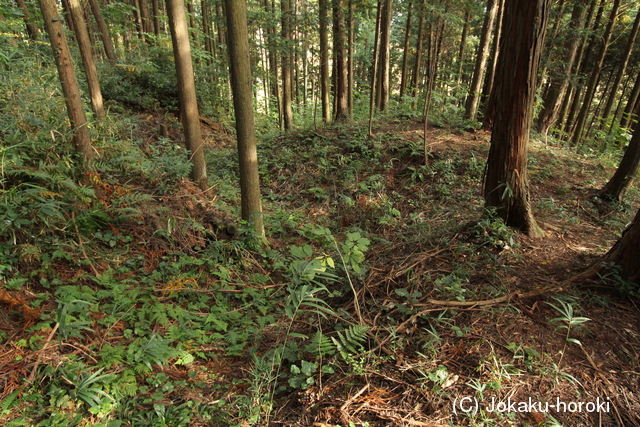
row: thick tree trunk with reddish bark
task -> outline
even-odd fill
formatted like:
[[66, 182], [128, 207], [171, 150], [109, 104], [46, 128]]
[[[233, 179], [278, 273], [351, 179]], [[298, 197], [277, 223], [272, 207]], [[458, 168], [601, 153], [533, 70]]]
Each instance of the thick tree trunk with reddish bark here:
[[539, 237], [544, 236], [534, 219], [530, 204], [527, 171], [527, 151], [535, 97], [537, 73], [544, 41], [545, 30], [547, 23], [550, 0], [509, 0], [505, 5], [504, 25], [492, 97], [495, 101], [494, 108], [494, 122], [484, 188], [485, 204], [487, 208], [496, 208], [496, 214], [504, 220], [507, 225], [518, 229], [531, 236]]

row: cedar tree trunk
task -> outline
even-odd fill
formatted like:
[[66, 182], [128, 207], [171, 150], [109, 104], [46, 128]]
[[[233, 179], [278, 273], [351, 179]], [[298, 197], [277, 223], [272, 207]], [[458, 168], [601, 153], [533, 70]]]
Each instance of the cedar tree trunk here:
[[86, 117], [84, 111], [78, 82], [73, 65], [70, 51], [65, 36], [65, 30], [57, 10], [55, 0], [39, 0], [44, 20], [44, 25], [50, 39], [68, 114], [73, 130], [73, 138], [75, 149], [85, 168], [90, 168], [90, 162], [93, 158], [94, 154], [88, 130]]
[[229, 42], [230, 73], [236, 122], [240, 175], [242, 218], [255, 226], [256, 232], [263, 239], [265, 235], [261, 203], [255, 128], [254, 121], [253, 98], [247, 23], [247, 7], [246, 0], [225, 0]]
[[166, 0], [166, 6], [172, 40], [177, 75], [180, 107], [186, 145], [191, 154], [191, 159], [193, 166], [191, 173], [191, 178], [204, 192], [208, 187], [200, 124], [200, 118], [197, 103], [193, 68], [184, 0]]
[[494, 122], [484, 187], [485, 207], [493, 207], [506, 224], [534, 237], [542, 237], [543, 233], [536, 224], [530, 205], [527, 172], [527, 153], [535, 96], [537, 74], [551, 0], [510, 0], [505, 3], [503, 30], [493, 92], [491, 96], [495, 99], [494, 110]]

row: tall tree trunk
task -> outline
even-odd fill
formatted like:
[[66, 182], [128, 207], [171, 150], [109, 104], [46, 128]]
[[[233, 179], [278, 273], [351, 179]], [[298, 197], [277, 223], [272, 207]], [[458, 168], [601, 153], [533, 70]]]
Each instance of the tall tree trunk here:
[[572, 138], [572, 145], [577, 146], [581, 140], [585, 127], [586, 121], [594, 94], [596, 89], [600, 74], [609, 45], [615, 22], [617, 18], [617, 13], [620, 6], [621, 0], [615, 0], [610, 14], [610, 18], [606, 28], [605, 33], [602, 39], [600, 51], [595, 67], [591, 73], [585, 94], [584, 101], [576, 122], [576, 126]]
[[[584, 87], [584, 77], [591, 68], [593, 61], [594, 50], [596, 50], [600, 37], [597, 36], [604, 11], [606, 0], [601, 0], [593, 25], [590, 28], [592, 29], [589, 36], [581, 45], [578, 58], [580, 58], [579, 71], [572, 73], [576, 78], [572, 98], [570, 102], [570, 108], [563, 128], [565, 135], [565, 139], [570, 139], [573, 130], [575, 126], [575, 120], [580, 110], [582, 95], [582, 91]], [[593, 12], [599, 0], [591, 2], [589, 18], [593, 17]], [[587, 19], [588, 24], [591, 19]]]
[[73, 131], [73, 140], [76, 152], [79, 156], [84, 168], [89, 169], [94, 155], [80, 93], [79, 85], [73, 65], [70, 51], [65, 36], [65, 30], [57, 10], [55, 0], [39, 0], [40, 7], [43, 15], [45, 28], [50, 40], [60, 80], [68, 114]]
[[202, 0], [201, 4], [203, 36], [204, 40], [204, 46], [205, 50], [209, 56], [207, 60], [207, 65], [211, 66], [213, 62], [212, 60], [215, 54], [213, 43], [213, 37], [211, 19], [210, 6], [208, 0]]
[[348, 70], [345, 46], [346, 42], [346, 36], [344, 14], [344, 5], [343, 0], [333, 0], [333, 34], [334, 38], [333, 49], [334, 54], [335, 86], [334, 98], [335, 103], [334, 120], [339, 121], [345, 121], [349, 119], [348, 104]]
[[[278, 122], [280, 127], [282, 128], [282, 106], [279, 88], [279, 67], [278, 62], [277, 41], [276, 43], [277, 33], [274, 22], [270, 20], [267, 26], [268, 54], [271, 86], [270, 90], [271, 94], [270, 102], [275, 103], [275, 107], [278, 112]], [[275, 13], [275, 7], [270, 0], [264, 0], [264, 6], [267, 13]]]
[[380, 38], [379, 42], [380, 46], [379, 50], [380, 54], [378, 72], [378, 88], [376, 100], [377, 107], [380, 111], [384, 111], [388, 106], [390, 90], [390, 56], [391, 34], [392, 0], [379, 0], [381, 9], [380, 20]]
[[39, 31], [37, 25], [32, 21], [31, 15], [27, 6], [24, 0], [16, 0], [17, 5], [21, 10], [23, 14], [23, 17], [28, 34], [30, 38], [34, 41], [38, 40], [39, 35]]
[[192, 180], [205, 192], [208, 187], [200, 124], [200, 117], [198, 109], [191, 52], [184, 0], [166, 0], [166, 7], [172, 39], [178, 84], [178, 90], [182, 121], [187, 149], [190, 151], [193, 167], [191, 173]]
[[530, 203], [527, 168], [527, 158], [529, 135], [533, 112], [537, 75], [551, 0], [513, 0], [505, 2], [505, 8], [500, 53], [496, 70], [496, 81], [492, 94], [495, 99], [494, 110], [495, 117], [484, 185], [484, 195], [486, 208], [496, 208], [496, 214], [504, 220], [506, 225], [516, 228], [533, 237], [540, 237], [544, 235], [534, 219]]
[[479, 109], [483, 111], [483, 128], [488, 130], [491, 129], [493, 123], [492, 112], [490, 109], [490, 96], [493, 86], [495, 75], [495, 71], [500, 48], [499, 46], [499, 42], [502, 32], [502, 19], [504, 12], [504, 6], [505, 0], [499, 0], [498, 12], [496, 18], [496, 26], [492, 43], [491, 51], [481, 98]]
[[379, 60], [379, 45], [378, 41], [380, 36], [380, 4], [378, 3], [376, 18], [374, 41], [374, 48], [373, 57], [372, 72], [370, 78], [370, 92], [369, 115], [369, 137], [374, 137], [373, 128], [373, 121], [375, 109], [376, 86], [377, 78], [377, 72]]
[[580, 41], [579, 35], [577, 33], [579, 28], [581, 28], [585, 13], [584, 5], [580, 2], [575, 2], [569, 27], [570, 26], [571, 41], [562, 61], [564, 68], [559, 76], [552, 77], [551, 83], [544, 100], [544, 106], [537, 119], [537, 128], [539, 133], [546, 136], [550, 128], [554, 123], [558, 115], [562, 100], [569, 83], [570, 74], [575, 60]]
[[252, 83], [248, 37], [247, 20], [247, 7], [246, 0], [225, 0], [228, 32], [229, 36], [229, 58], [231, 81], [236, 122], [240, 175], [242, 218], [254, 225], [257, 235], [264, 239], [265, 235], [262, 211], [258, 167], [252, 91]]
[[412, 75], [411, 86], [412, 92], [412, 96], [416, 99], [419, 84], [421, 69], [423, 49], [424, 31], [425, 9], [425, 4], [424, 0], [420, 4], [419, 14], [418, 31], [416, 43], [416, 47], [415, 60]]
[[[152, 0], [152, 15], [153, 31], [156, 38], [157, 39], [159, 39], [161, 33], [160, 20], [160, 15], [159, 0]], [[89, 0], [92, 1], [96, 1], [94, 0]]]
[[413, 2], [410, 0], [407, 6], [408, 10], [405, 30], [403, 51], [401, 71], [400, 96], [402, 98], [404, 94], [406, 88], [408, 75], [408, 62], [410, 41], [412, 20], [412, 10]]
[[283, 114], [283, 121], [284, 129], [288, 131], [293, 129], [293, 116], [292, 97], [293, 71], [291, 47], [292, 33], [292, 25], [291, 23], [293, 11], [291, 0], [281, 0], [282, 22], [282, 38], [285, 44], [282, 59], [282, 92]]
[[625, 108], [620, 122], [620, 126], [624, 128], [628, 128], [632, 122], [632, 121], [637, 119], [634, 113], [634, 107], [636, 103], [640, 98], [640, 71], [637, 75], [634, 86], [632, 90]]
[[[613, 90], [611, 90], [604, 109], [603, 114], [602, 112], [603, 123], [605, 123], [611, 114], [611, 112], [616, 96], [619, 93], [618, 88], [621, 81], [626, 72], [628, 64], [640, 27], [640, 9], [636, 14], [633, 26], [629, 35], [622, 62], [618, 69], [613, 85]], [[611, 125], [613, 127], [613, 121]]]
[[475, 120], [477, 116], [480, 93], [486, 66], [486, 63], [490, 48], [490, 40], [494, 25], [499, 2], [496, 0], [488, 0], [484, 22], [477, 53], [475, 68], [467, 99], [465, 106], [465, 119]]
[[93, 110], [97, 118], [103, 118], [105, 115], [103, 101], [97, 72], [93, 55], [91, 44], [88, 33], [88, 29], [84, 17], [84, 13], [79, 0], [69, 0], [71, 13], [76, 33], [76, 37], [80, 51], [87, 81]]
[[116, 62], [116, 56], [115, 51], [109, 31], [108, 27], [105, 21], [99, 5], [98, 0], [89, 0], [90, 6], [100, 32], [101, 38], [105, 52], [110, 64], [114, 66]]
[[64, 11], [64, 15], [65, 21], [69, 30], [75, 34], [75, 29], [71, 15], [71, 11], [70, 7], [69, 2], [68, 0], [61, 0], [61, 3]]
[[347, 66], [348, 70], [348, 81], [347, 85], [348, 89], [348, 116], [353, 118], [353, 112], [354, 108], [353, 101], [353, 95], [355, 79], [354, 75], [355, 35], [355, 5], [354, 0], [348, 0], [348, 6], [349, 10], [348, 19], [348, 62]]
[[331, 118], [330, 87], [329, 58], [329, 42], [328, 7], [328, 0], [319, 0], [319, 19], [320, 53], [320, 79], [322, 118], [325, 123], [330, 122]]
[[463, 75], [464, 55], [466, 50], [466, 46], [467, 40], [471, 17], [471, 13], [467, 10], [465, 13], [464, 23], [461, 35], [460, 45], [459, 46], [457, 60], [457, 66], [458, 66], [456, 78], [457, 83], [460, 84], [463, 79]]

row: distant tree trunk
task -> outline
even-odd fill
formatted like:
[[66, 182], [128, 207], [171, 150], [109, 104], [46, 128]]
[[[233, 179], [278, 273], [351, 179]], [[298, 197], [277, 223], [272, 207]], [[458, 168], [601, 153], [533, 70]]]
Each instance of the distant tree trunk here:
[[490, 98], [495, 76], [495, 70], [499, 53], [499, 41], [501, 37], [502, 29], [502, 19], [504, 11], [504, 6], [505, 0], [499, 0], [498, 12], [496, 18], [496, 26], [492, 43], [490, 56], [483, 87], [481, 100], [479, 109], [483, 111], [483, 128], [488, 130], [491, 129], [492, 123], [492, 118], [490, 108]]
[[64, 15], [65, 21], [69, 30], [75, 34], [75, 29], [71, 15], [70, 7], [69, 2], [68, 0], [61, 0], [61, 3], [64, 11]]
[[532, 213], [528, 186], [527, 159], [529, 136], [535, 97], [537, 75], [551, 0], [509, 0], [505, 4], [501, 50], [496, 70], [495, 85], [491, 96], [495, 99], [493, 130], [484, 186], [485, 204], [487, 208], [496, 208], [497, 215], [503, 219], [506, 225], [516, 228], [533, 237], [542, 237], [544, 234], [537, 224]]
[[291, 21], [293, 12], [291, 0], [281, 0], [282, 20], [282, 38], [285, 43], [282, 58], [282, 91], [283, 119], [284, 129], [288, 131], [293, 129], [293, 113], [292, 100], [293, 96], [292, 92], [293, 76], [292, 53], [291, 54], [292, 26]]
[[211, 24], [210, 10], [210, 6], [207, 0], [202, 0], [201, 4], [202, 18], [202, 25], [204, 42], [204, 46], [205, 50], [209, 56], [207, 60], [207, 65], [212, 66], [212, 59], [215, 54], [213, 46], [213, 34]]
[[[267, 21], [266, 30], [266, 34], [268, 55], [270, 88], [270, 103], [274, 103], [278, 113], [278, 122], [281, 128], [283, 127], [282, 122], [282, 107], [280, 102], [278, 65], [277, 38], [277, 33], [274, 19], [272, 19]], [[275, 7], [272, 5], [270, 0], [264, 0], [264, 6], [265, 12], [269, 15], [275, 14]]]
[[408, 76], [408, 62], [411, 31], [412, 19], [412, 10], [413, 2], [409, 1], [407, 8], [408, 8], [406, 25], [405, 30], [403, 51], [401, 71], [400, 96], [402, 98], [404, 94], [406, 88]]
[[330, 87], [329, 64], [329, 33], [328, 20], [328, 4], [327, 0], [319, 0], [319, 25], [320, 47], [320, 80], [322, 116], [323, 122], [327, 123], [331, 121]]
[[379, 61], [376, 104], [379, 111], [383, 111], [388, 107], [390, 88], [390, 54], [391, 34], [392, 0], [379, 0], [381, 9], [380, 18]]
[[551, 83], [544, 100], [544, 106], [537, 119], [537, 128], [539, 133], [546, 136], [549, 130], [554, 123], [557, 117], [565, 91], [569, 85], [570, 74], [575, 60], [580, 41], [578, 33], [578, 29], [582, 27], [582, 23], [585, 13], [584, 5], [580, 2], [575, 2], [569, 27], [570, 26], [571, 39], [567, 50], [562, 61], [564, 68], [559, 76], [552, 77]]
[[144, 34], [145, 32], [145, 37], [148, 42], [152, 42], [151, 41], [148, 35], [153, 33], [153, 27], [152, 18], [150, 13], [148, 4], [147, 0], [139, 0], [140, 8], [140, 13], [142, 21], [142, 27]]
[[39, 31], [37, 25], [32, 21], [30, 12], [24, 0], [16, 0], [17, 5], [22, 11], [24, 20], [29, 37], [34, 41], [38, 40], [39, 35]]
[[[156, 38], [157, 39], [159, 38], [161, 33], [160, 20], [160, 15], [159, 0], [152, 0], [152, 13], [153, 31]], [[203, 6], [204, 8], [204, 4], [203, 2]], [[96, 0], [91, 0], [94, 1]]]
[[344, 121], [349, 118], [348, 105], [348, 72], [347, 59], [345, 51], [346, 37], [344, 14], [343, 10], [344, 6], [343, 0], [333, 0], [333, 35], [334, 41], [333, 45], [335, 78], [334, 76], [335, 92], [334, 91], [335, 103], [334, 119], [337, 121]]
[[605, 123], [611, 114], [611, 112], [618, 90], [621, 81], [627, 70], [627, 68], [640, 27], [640, 9], [636, 14], [635, 20], [628, 39], [626, 47], [625, 46], [624, 56], [616, 74], [611, 91], [602, 114], [603, 123]]
[[190, 151], [193, 167], [191, 173], [192, 180], [205, 192], [208, 187], [200, 124], [200, 117], [197, 102], [189, 36], [185, 9], [183, 0], [166, 0], [166, 7], [172, 39], [178, 84], [178, 90], [182, 121], [187, 149]]
[[418, 31], [416, 43], [416, 49], [414, 65], [412, 75], [411, 86], [412, 92], [412, 96], [416, 99], [420, 79], [422, 59], [423, 50], [424, 30], [423, 31], [425, 16], [425, 4], [423, 0], [420, 6], [419, 13]]
[[369, 137], [374, 137], [373, 128], [373, 121], [375, 109], [376, 86], [377, 76], [377, 71], [379, 59], [379, 44], [378, 42], [380, 34], [380, 4], [378, 4], [375, 29], [372, 71], [370, 78], [370, 92], [369, 115]]
[[620, 164], [614, 175], [602, 189], [598, 192], [598, 196], [604, 200], [611, 201], [620, 201], [635, 178], [637, 174], [640, 162], [640, 128], [637, 128], [634, 132], [633, 136], [624, 154]]
[[348, 116], [353, 118], [353, 95], [355, 79], [354, 77], [355, 33], [355, 5], [354, 0], [348, 0], [349, 13], [348, 16], [348, 65], [347, 63], [348, 71], [348, 81], [347, 85], [348, 89]]
[[98, 0], [88, 0], [97, 25], [100, 32], [101, 38], [106, 55], [110, 64], [113, 66], [116, 64], [116, 56], [114, 47], [110, 36], [108, 27], [105, 21], [99, 5]]
[[587, 86], [582, 107], [578, 115], [572, 139], [572, 145], [577, 146], [581, 140], [589, 111], [595, 92], [604, 61], [609, 45], [615, 22], [617, 18], [617, 13], [620, 6], [621, 0], [614, 0], [610, 14], [610, 18], [606, 28], [605, 33], [602, 39], [599, 54], [596, 60], [595, 66], [590, 76]]
[[65, 36], [65, 30], [57, 10], [55, 0], [39, 0], [40, 7], [44, 18], [44, 25], [50, 40], [60, 80], [68, 114], [73, 131], [73, 140], [76, 152], [80, 157], [84, 168], [91, 168], [91, 160], [95, 157], [88, 130], [86, 117], [83, 108], [79, 86], [73, 65], [70, 51]]
[[76, 33], [76, 37], [80, 51], [87, 82], [93, 110], [97, 118], [103, 118], [105, 115], [102, 95], [92, 50], [91, 43], [89, 38], [87, 25], [84, 18], [84, 12], [79, 0], [69, 0], [70, 9]]
[[488, 0], [484, 22], [477, 53], [476, 62], [473, 76], [465, 106], [465, 118], [471, 120], [475, 120], [477, 116], [480, 93], [486, 66], [486, 63], [490, 48], [490, 40], [493, 29], [495, 23], [495, 19], [499, 3], [497, 0]]
[[264, 239], [265, 235], [264, 224], [262, 212], [254, 119], [251, 72], [247, 23], [247, 7], [246, 0], [225, 0], [228, 31], [229, 35], [229, 58], [231, 81], [236, 122], [240, 175], [242, 218], [254, 225], [257, 234]]
[[637, 119], [635, 112], [635, 106], [637, 102], [640, 98], [640, 71], [637, 75], [634, 86], [632, 90], [625, 108], [620, 122], [620, 126], [624, 128], [628, 128], [632, 122], [632, 121]]
[[463, 79], [463, 75], [464, 55], [466, 50], [466, 46], [471, 17], [471, 13], [467, 10], [465, 13], [464, 23], [461, 35], [460, 45], [459, 46], [457, 60], [457, 66], [458, 66], [456, 78], [457, 83], [460, 84]]

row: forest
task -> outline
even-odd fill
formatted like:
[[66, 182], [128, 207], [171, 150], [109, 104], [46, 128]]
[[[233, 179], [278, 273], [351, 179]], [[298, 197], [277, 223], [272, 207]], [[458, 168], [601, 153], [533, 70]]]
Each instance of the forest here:
[[430, 427], [475, 426], [640, 426], [640, 192], [634, 182], [640, 162], [640, 1], [621, 0], [3, 0], [0, 7], [0, 426], [195, 427], [199, 426]]

